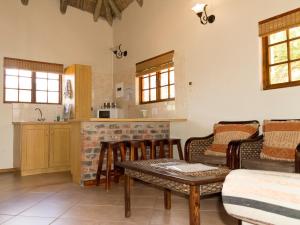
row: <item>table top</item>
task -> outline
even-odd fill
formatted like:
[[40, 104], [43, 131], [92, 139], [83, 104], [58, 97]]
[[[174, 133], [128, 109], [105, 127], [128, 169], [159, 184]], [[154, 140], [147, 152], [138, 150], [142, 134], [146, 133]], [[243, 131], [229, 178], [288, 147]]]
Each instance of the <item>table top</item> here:
[[218, 169], [204, 171], [194, 172], [182, 172], [157, 166], [155, 165], [162, 163], [178, 162], [181, 164], [185, 164], [189, 165], [190, 164], [182, 160], [166, 159], [159, 159], [155, 160], [142, 160], [134, 161], [118, 162], [116, 165], [123, 168], [139, 172], [165, 179], [174, 181], [180, 183], [190, 185], [201, 185], [219, 182], [223, 182], [230, 171], [227, 167], [218, 167]]

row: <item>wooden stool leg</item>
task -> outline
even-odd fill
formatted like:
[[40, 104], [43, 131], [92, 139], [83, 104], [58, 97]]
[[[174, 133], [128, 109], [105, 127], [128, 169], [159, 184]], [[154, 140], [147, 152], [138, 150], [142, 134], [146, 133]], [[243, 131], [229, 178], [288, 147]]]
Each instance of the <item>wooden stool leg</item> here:
[[161, 140], [159, 144], [160, 148], [159, 155], [160, 158], [164, 158], [165, 156], [164, 148], [164, 144]]
[[99, 160], [98, 164], [98, 168], [96, 178], [96, 185], [99, 186], [100, 182], [100, 181], [102, 170], [103, 163], [105, 152], [106, 147], [103, 143], [101, 146]]
[[106, 189], [108, 192], [108, 188], [109, 189], [111, 185], [110, 181], [111, 179], [110, 174], [111, 176], [111, 172], [112, 158], [112, 146], [109, 144], [107, 152], [107, 157], [106, 172]]
[[142, 160], [146, 160], [147, 158], [146, 148], [144, 143], [143, 141], [140, 145], [141, 149], [141, 158]]
[[168, 154], [169, 158], [173, 158], [173, 144], [174, 143], [170, 142], [168, 144], [168, 150], [169, 156]]
[[152, 142], [151, 145], [150, 151], [150, 155], [151, 159], [155, 159], [156, 157], [156, 146], [154, 142]]
[[114, 181], [115, 183], [119, 183], [120, 174], [121, 174], [120, 168], [116, 166], [116, 162], [117, 163], [119, 159], [118, 158], [118, 152], [119, 148], [118, 146], [114, 146], [113, 151], [113, 165], [114, 177]]
[[178, 154], [181, 161], [182, 160], [184, 159], [181, 145], [181, 141], [179, 140], [177, 143]]
[[130, 160], [133, 161], [135, 160], [135, 149], [133, 145], [131, 145], [130, 150]]
[[120, 144], [120, 146], [121, 160], [122, 162], [126, 160], [126, 147], [124, 143]]
[[138, 152], [138, 147], [135, 146], [134, 149], [134, 156], [135, 160], [138, 160], [139, 159]]

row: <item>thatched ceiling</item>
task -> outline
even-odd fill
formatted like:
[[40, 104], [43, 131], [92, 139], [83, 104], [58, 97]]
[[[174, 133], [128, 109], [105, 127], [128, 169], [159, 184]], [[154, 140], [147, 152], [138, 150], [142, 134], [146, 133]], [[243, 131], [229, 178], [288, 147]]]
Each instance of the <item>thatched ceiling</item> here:
[[[121, 19], [121, 17], [122, 11], [128, 7], [128, 5], [135, 1], [141, 6], [143, 5], [143, 0], [60, 0], [60, 9], [61, 13], [65, 14], [67, 10], [67, 7], [70, 6], [89, 12], [93, 14], [94, 20], [95, 21], [97, 21], [99, 17], [104, 18], [111, 26], [115, 18]], [[27, 5], [29, 0], [21, 0], [21, 2], [25, 5]]]

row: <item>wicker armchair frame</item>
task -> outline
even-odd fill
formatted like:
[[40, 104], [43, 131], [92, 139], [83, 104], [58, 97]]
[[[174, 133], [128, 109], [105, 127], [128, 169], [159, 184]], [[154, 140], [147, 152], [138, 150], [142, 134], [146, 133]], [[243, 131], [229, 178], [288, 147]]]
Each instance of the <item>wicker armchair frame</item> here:
[[[260, 154], [262, 150], [263, 146], [264, 137], [265, 136], [261, 135], [251, 140], [247, 140], [233, 141], [230, 144], [230, 149], [228, 150], [230, 153], [230, 161], [228, 162], [228, 166], [232, 169], [238, 169], [242, 168], [242, 160], [247, 159], [255, 159], [259, 160], [260, 158]], [[295, 150], [295, 173], [300, 173], [300, 143]]]
[[[207, 148], [212, 145], [214, 139], [214, 135], [213, 133], [209, 135], [204, 137], [192, 137], [187, 140], [185, 144], [184, 150], [185, 160], [188, 162], [197, 162], [201, 157], [204, 153]], [[221, 121], [217, 124], [251, 124], [255, 123], [259, 125], [259, 122], [256, 120], [251, 120], [247, 121]], [[227, 166], [231, 168], [230, 165], [232, 165], [232, 161], [235, 159], [231, 156], [231, 152], [234, 148], [235, 147], [230, 145], [234, 144], [234, 142], [230, 142], [228, 146], [227, 153]], [[259, 135], [259, 130], [257, 130], [257, 132], [249, 138], [252, 139]]]

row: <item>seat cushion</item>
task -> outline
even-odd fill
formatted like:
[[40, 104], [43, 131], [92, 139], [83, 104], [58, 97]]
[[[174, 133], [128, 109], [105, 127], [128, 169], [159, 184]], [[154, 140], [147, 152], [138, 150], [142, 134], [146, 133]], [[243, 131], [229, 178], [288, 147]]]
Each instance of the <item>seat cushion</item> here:
[[291, 120], [289, 121], [264, 121], [263, 129], [264, 133], [264, 141], [263, 148], [261, 154], [261, 159], [267, 159], [283, 161], [288, 161], [293, 162], [295, 159], [296, 146], [300, 143], [300, 121]]
[[203, 155], [199, 155], [199, 157], [195, 158], [192, 159], [192, 162], [197, 162], [205, 164], [218, 165], [226, 165], [226, 157], [218, 156]]
[[293, 162], [279, 161], [263, 159], [244, 159], [246, 160], [242, 160], [242, 168], [247, 169], [261, 170], [274, 171], [283, 172], [294, 173], [295, 171], [295, 165]]
[[212, 145], [205, 151], [205, 155], [220, 156], [221, 156], [225, 157], [226, 155], [227, 148], [230, 141], [235, 140], [239, 140], [246, 139], [254, 135], [258, 130], [259, 124], [255, 123], [250, 123], [252, 124], [215, 124], [214, 129], [214, 140]]

